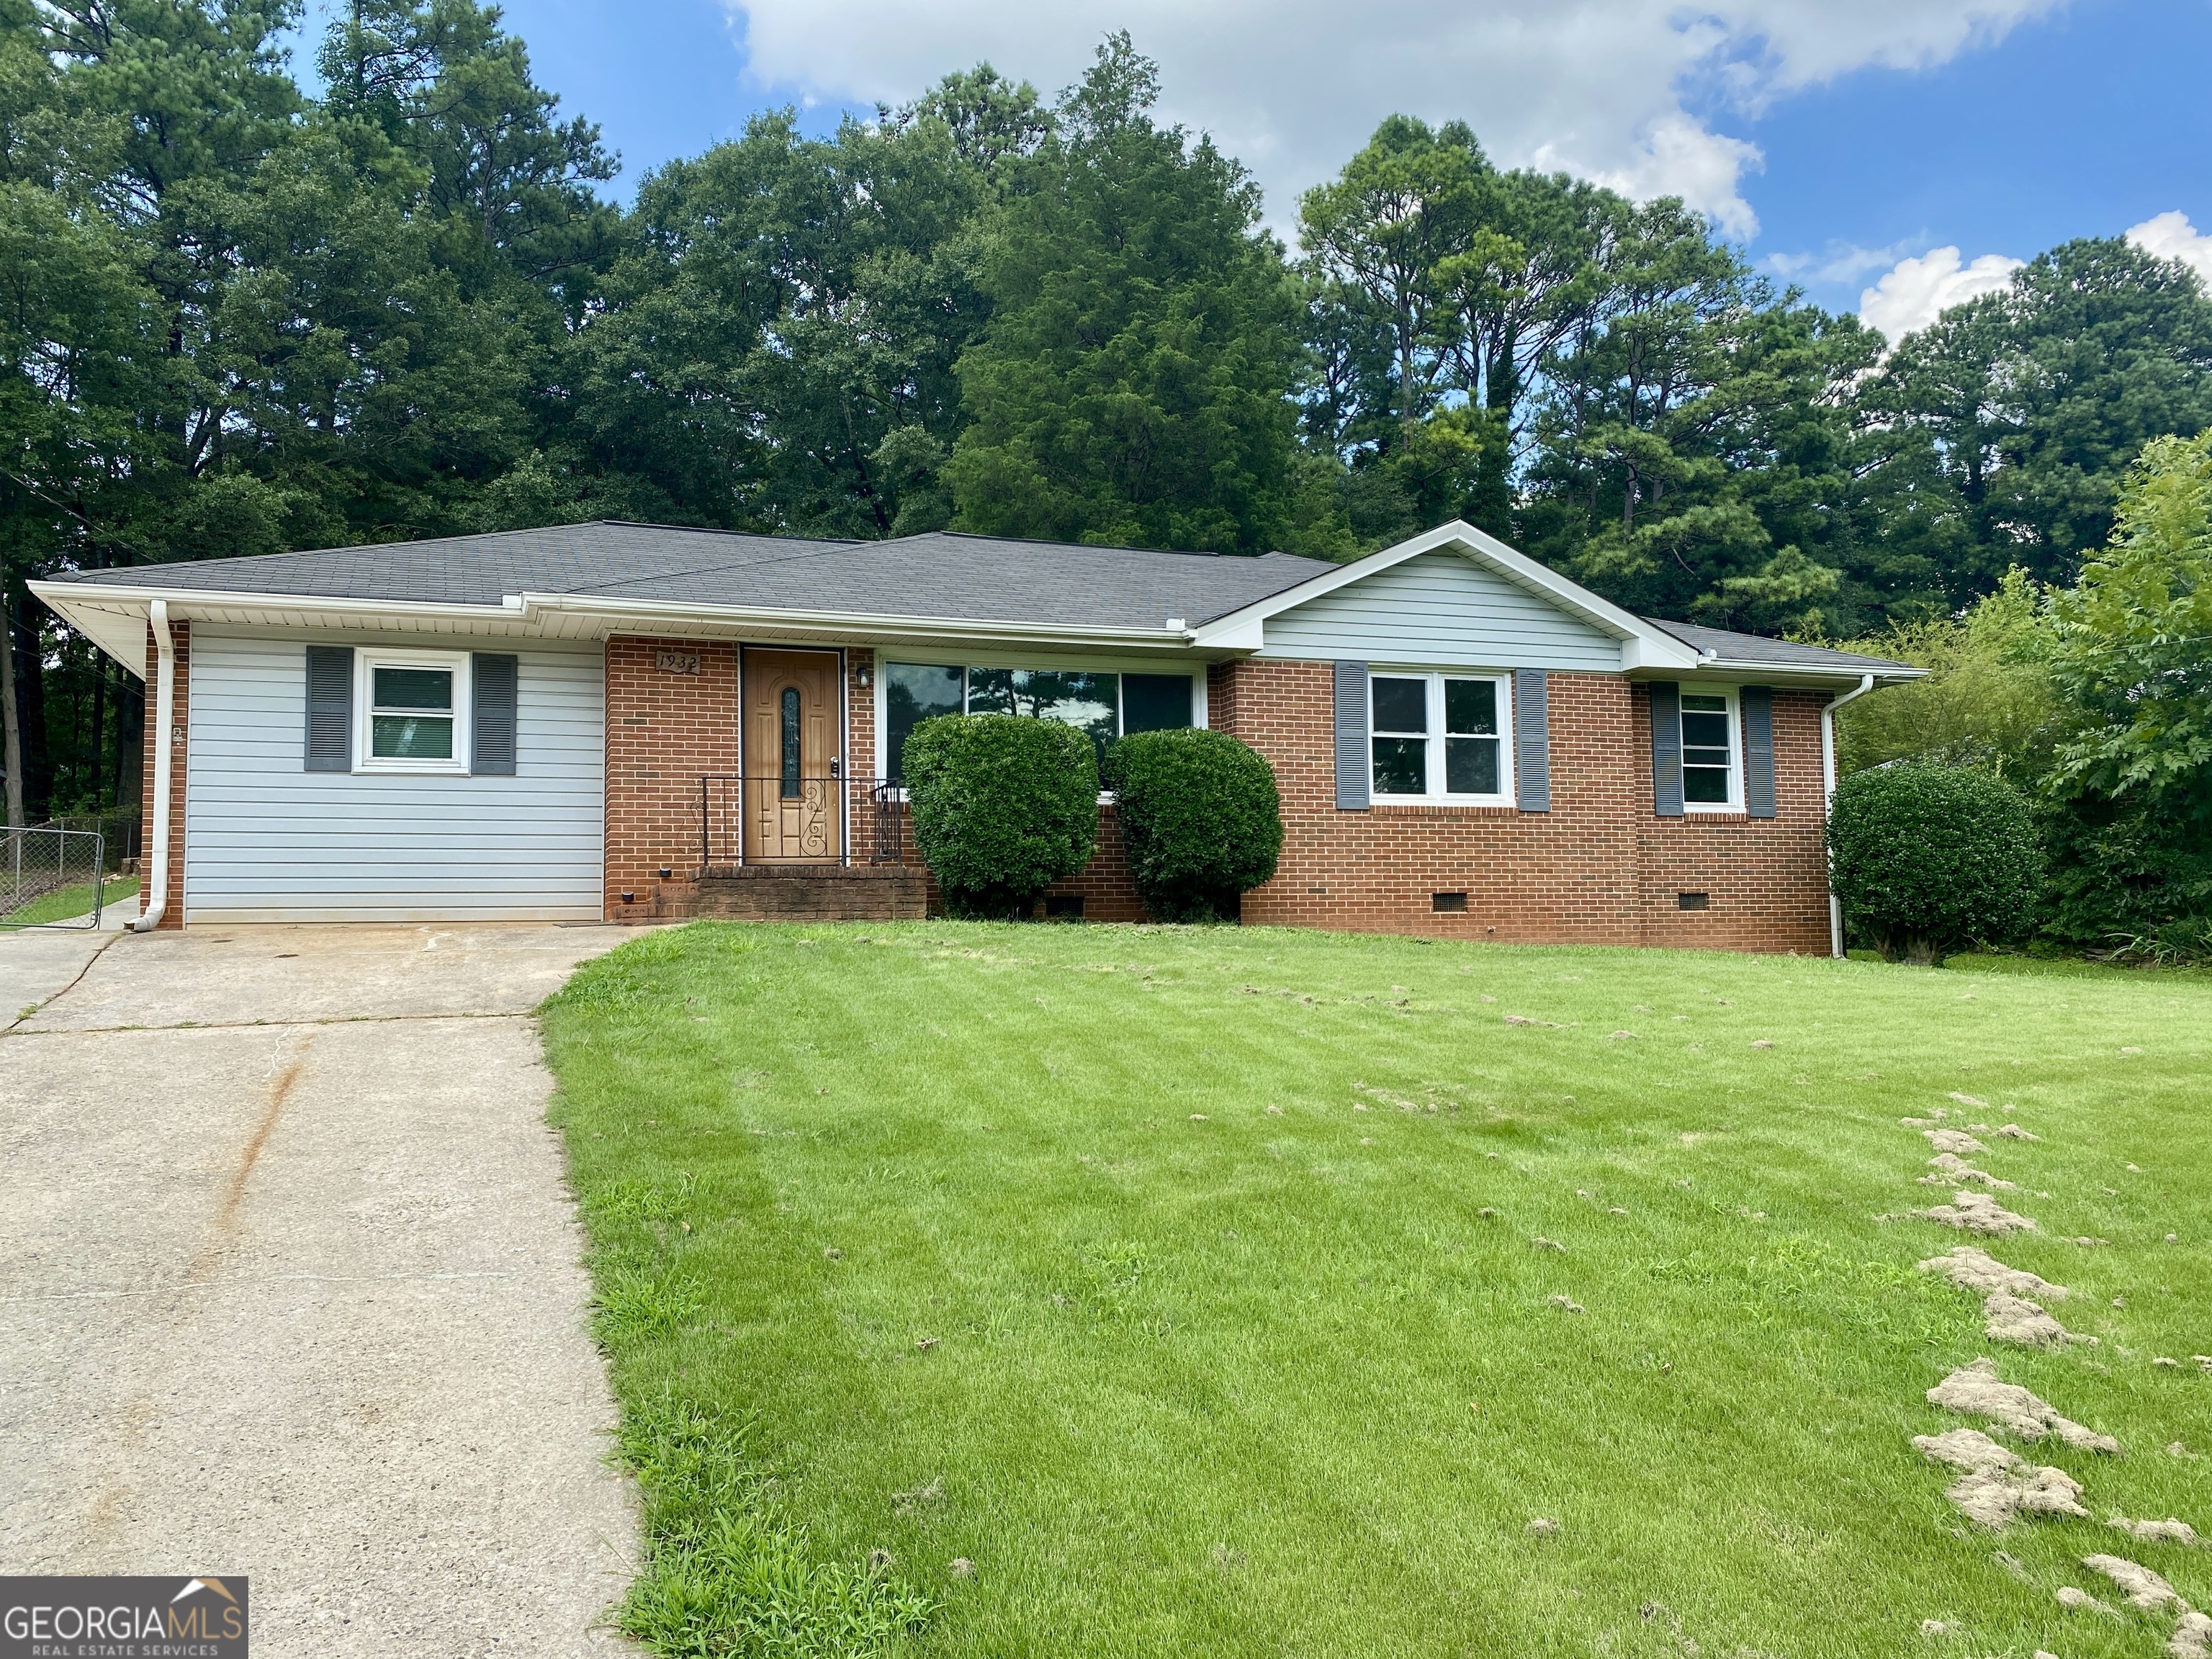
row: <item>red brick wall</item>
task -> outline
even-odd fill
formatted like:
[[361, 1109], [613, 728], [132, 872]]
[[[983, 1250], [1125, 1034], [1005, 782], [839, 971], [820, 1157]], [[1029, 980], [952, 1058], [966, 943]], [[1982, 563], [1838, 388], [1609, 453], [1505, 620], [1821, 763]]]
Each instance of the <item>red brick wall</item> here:
[[161, 732], [157, 701], [159, 650], [150, 625], [147, 632], [144, 714], [142, 738], [141, 801], [142, 850], [139, 915], [143, 917], [152, 899], [156, 742], [172, 741], [167, 895], [161, 930], [182, 928], [184, 922], [185, 834], [189, 729], [189, 623], [173, 621], [169, 625], [174, 653], [172, 732]]
[[[617, 635], [606, 642], [605, 912], [608, 921], [650, 920], [661, 867], [672, 868], [676, 882], [688, 882], [701, 864], [699, 778], [707, 775], [735, 775], [739, 763], [738, 651], [733, 644]], [[662, 672], [656, 665], [657, 651], [696, 652], [701, 661], [697, 675]]]
[[[1214, 665], [1208, 674], [1209, 723], [1257, 747], [1274, 765], [1284, 802], [1285, 843], [1276, 878], [1245, 898], [1247, 921], [1514, 941], [1642, 944], [1824, 952], [1827, 947], [1819, 742], [1820, 694], [1778, 690], [1773, 700], [1778, 817], [1656, 817], [1652, 809], [1647, 691], [1617, 676], [1556, 673], [1549, 677], [1553, 810], [1540, 815], [1504, 808], [1379, 806], [1352, 813], [1334, 809], [1333, 671], [1328, 664], [1249, 660]], [[610, 919], [651, 919], [662, 866], [683, 886], [700, 865], [698, 776], [738, 769], [738, 652], [732, 645], [619, 637], [607, 645], [606, 908]], [[847, 655], [848, 820], [853, 862], [866, 864], [877, 851], [874, 655], [855, 649]], [[1092, 861], [1049, 895], [1082, 895], [1087, 920], [1133, 921], [1144, 915], [1126, 870], [1114, 812], [1105, 809]], [[654, 665], [660, 648], [699, 652], [699, 676], [663, 674]], [[1430, 896], [1454, 890], [1469, 895], [1466, 914], [1435, 914]], [[903, 811], [892, 826], [905, 862], [921, 864]], [[1680, 911], [1680, 892], [1708, 893], [1709, 910]]]
[[[1378, 806], [1360, 813], [1334, 808], [1333, 670], [1328, 664], [1247, 660], [1216, 669], [1209, 685], [1213, 724], [1258, 748], [1273, 764], [1284, 801], [1285, 842], [1276, 877], [1245, 898], [1246, 921], [1534, 942], [1645, 943], [1762, 950], [1826, 951], [1826, 875], [1820, 848], [1819, 695], [1778, 691], [1775, 700], [1778, 818], [1710, 817], [1660, 820], [1652, 811], [1646, 693], [1619, 677], [1557, 673], [1549, 677], [1552, 811], [1528, 815], [1510, 808]], [[1466, 891], [1466, 914], [1433, 913], [1432, 893]], [[1679, 891], [1708, 892], [1710, 910], [1680, 912]]]
[[[1645, 944], [1826, 954], [1831, 947], [1827, 897], [1820, 715], [1828, 694], [1777, 690], [1772, 697], [1778, 817], [1770, 820], [1692, 814], [1664, 819], [1650, 811], [1649, 688], [1633, 686], [1634, 722], [1643, 739], [1636, 748], [1638, 798], [1647, 804], [1640, 823], [1639, 866]], [[1679, 893], [1706, 891], [1712, 907], [1705, 912], [1679, 909]]]

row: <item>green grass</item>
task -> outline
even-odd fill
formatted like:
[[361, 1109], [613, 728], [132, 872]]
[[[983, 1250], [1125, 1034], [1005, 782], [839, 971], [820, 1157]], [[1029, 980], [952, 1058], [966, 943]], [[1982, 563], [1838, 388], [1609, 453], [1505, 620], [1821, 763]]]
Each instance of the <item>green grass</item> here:
[[[85, 917], [92, 911], [95, 898], [94, 885], [88, 882], [58, 889], [0, 916], [0, 921], [13, 926], [47, 924]], [[105, 908], [136, 897], [138, 889], [137, 878], [110, 878], [106, 882], [100, 900]]]
[[[2212, 1381], [2189, 1358], [2212, 1350], [2212, 1151], [2204, 1134], [2212, 985], [2185, 975], [2055, 977], [1696, 953], [1498, 947], [1272, 931], [927, 925], [795, 928], [702, 925], [647, 935], [580, 971], [544, 1016], [629, 1455], [649, 1491], [650, 1556], [626, 1612], [631, 1629], [667, 1652], [972, 1655], [1680, 1655], [2154, 1656], [2170, 1620], [2063, 1614], [2052, 1599], [2086, 1553], [2116, 1549], [2212, 1604], [2212, 1553], [2127, 1540], [2101, 1524], [2111, 1512], [2212, 1524]], [[2024, 1522], [1995, 1535], [1962, 1520], [1909, 1440], [1959, 1425], [1922, 1397], [1948, 1369], [1989, 1352], [1975, 1300], [1914, 1270], [1960, 1237], [1900, 1213], [1949, 1194], [1917, 1183], [1930, 1147], [1899, 1118], [1936, 1109], [2042, 1135], [1977, 1155], [2045, 1231], [1990, 1248], [2078, 1293], [2052, 1310], [2099, 1346], [1998, 1355], [2002, 1374], [2124, 1443], [2121, 1458], [2038, 1448], [2084, 1483], [2094, 1521]]]

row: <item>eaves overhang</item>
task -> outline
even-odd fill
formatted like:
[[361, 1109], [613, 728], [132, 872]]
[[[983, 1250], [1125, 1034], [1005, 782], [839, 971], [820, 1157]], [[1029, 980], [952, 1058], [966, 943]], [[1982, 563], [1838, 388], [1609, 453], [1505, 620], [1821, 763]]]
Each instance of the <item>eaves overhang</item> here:
[[1182, 656], [1223, 654], [1197, 651], [1188, 626], [1135, 629], [699, 604], [593, 595], [519, 593], [490, 605], [228, 592], [179, 586], [39, 581], [30, 584], [37, 597], [130, 671], [143, 675], [149, 612], [153, 599], [164, 599], [173, 620], [238, 625], [596, 641], [625, 633], [691, 639], [949, 645], [1017, 642], [1062, 650]]

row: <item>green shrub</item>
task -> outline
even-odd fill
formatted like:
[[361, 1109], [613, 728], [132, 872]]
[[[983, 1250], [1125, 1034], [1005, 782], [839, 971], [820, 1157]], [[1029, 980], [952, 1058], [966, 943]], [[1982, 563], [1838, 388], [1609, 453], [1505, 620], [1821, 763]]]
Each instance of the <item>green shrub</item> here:
[[908, 740], [902, 758], [916, 840], [953, 916], [971, 919], [1026, 917], [1049, 884], [1080, 872], [1092, 854], [1097, 830], [1098, 768], [1093, 742], [1087, 733], [1056, 721], [1008, 715], [945, 715], [920, 723]]
[[2027, 804], [2008, 785], [1983, 772], [1915, 760], [1862, 772], [1845, 779], [1837, 790], [1827, 828], [1833, 886], [1850, 928], [1876, 944], [1887, 957], [1926, 962], [1972, 942], [2005, 942], [2019, 936], [2032, 921], [2043, 862]]
[[1283, 837], [1279, 793], [1271, 767], [1258, 752], [1224, 733], [1202, 730], [1165, 730], [1133, 734], [1109, 750], [1106, 780], [1116, 794], [1116, 814], [1134, 887], [1150, 914], [1165, 922], [1235, 919], [1240, 894], [1267, 880], [1275, 870]]

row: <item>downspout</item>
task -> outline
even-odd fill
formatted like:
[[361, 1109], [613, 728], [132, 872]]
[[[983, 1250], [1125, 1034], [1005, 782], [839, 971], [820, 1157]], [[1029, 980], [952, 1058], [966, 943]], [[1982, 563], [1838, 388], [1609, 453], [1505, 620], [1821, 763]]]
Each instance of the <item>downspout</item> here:
[[[1863, 676], [1858, 687], [1833, 699], [1820, 711], [1824, 787], [1824, 836], [1837, 785], [1834, 711], [1875, 689], [1875, 677], [1870, 673]], [[1832, 881], [1829, 902], [1832, 957], [1841, 959], [1845, 954], [1840, 900], [1833, 894]]]
[[167, 902], [173, 739], [174, 645], [169, 628], [166, 600], [157, 598], [151, 602], [149, 620], [157, 649], [154, 799], [150, 901], [142, 915], [130, 925], [133, 931], [146, 933], [156, 928], [163, 919]]

